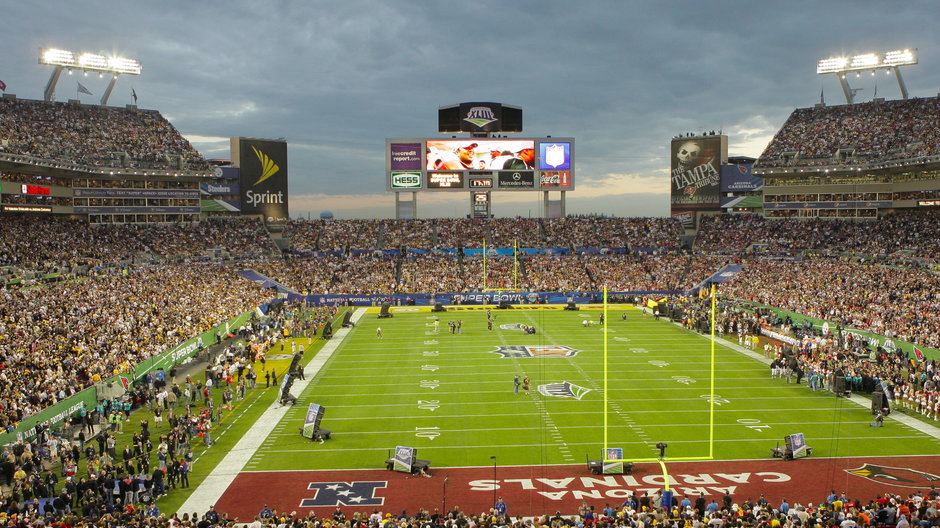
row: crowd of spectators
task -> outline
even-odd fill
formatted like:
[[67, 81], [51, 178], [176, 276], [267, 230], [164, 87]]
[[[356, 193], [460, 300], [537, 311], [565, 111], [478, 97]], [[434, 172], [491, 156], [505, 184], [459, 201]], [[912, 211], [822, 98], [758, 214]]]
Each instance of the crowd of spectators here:
[[743, 271], [721, 286], [725, 295], [765, 304], [850, 327], [940, 349], [940, 335], [935, 331], [940, 325], [940, 276], [930, 271], [908, 268], [903, 270], [890, 266], [861, 262], [847, 258], [820, 258], [797, 261], [759, 259], [747, 261]]
[[595, 290], [586, 269], [578, 255], [552, 256], [538, 255], [524, 258], [526, 285], [529, 290], [539, 292], [569, 292]]
[[[0, 151], [51, 160], [60, 160], [88, 166], [121, 166], [122, 161], [115, 156], [116, 152], [125, 153], [130, 159], [126, 166], [135, 167], [209, 169], [206, 161], [168, 120], [156, 111], [38, 101], [19, 100], [3, 98], [0, 102], [0, 137], [6, 140]], [[179, 158], [185, 160], [184, 167], [180, 167], [172, 161]]]
[[731, 254], [740, 254], [756, 243], [764, 251], [793, 253], [806, 250], [813, 251], [848, 252], [860, 255], [882, 256], [907, 249], [923, 256], [930, 256], [935, 252], [936, 242], [940, 236], [940, 211], [932, 209], [922, 210], [904, 210], [870, 221], [857, 222], [815, 219], [767, 219], [757, 214], [711, 216], [702, 218], [695, 245], [696, 249], [709, 252], [723, 252]]
[[214, 247], [234, 257], [243, 257], [276, 254], [278, 249], [258, 219], [209, 219], [198, 223], [176, 224], [91, 225], [86, 222], [58, 216], [37, 217], [18, 215], [5, 215], [0, 233], [0, 265], [13, 266], [21, 270], [52, 270], [64, 267], [87, 265], [102, 266], [145, 256], [155, 258], [163, 257], [184, 258], [203, 256]]
[[487, 221], [483, 219], [474, 219], [458, 218], [436, 221], [438, 242], [438, 248], [482, 248], [484, 239], [488, 236]]
[[[514, 258], [510, 256], [492, 257], [486, 259], [485, 278], [485, 288], [490, 289], [512, 289], [517, 288], [524, 289], [524, 271]], [[463, 257], [461, 269], [464, 280], [464, 291], [481, 291], [484, 287], [484, 260], [481, 255], [474, 257]]]
[[606, 287], [610, 291], [676, 291], [680, 284], [690, 281], [698, 283], [704, 280], [716, 270], [695, 278], [686, 277], [691, 256], [681, 253], [666, 252], [662, 253], [614, 255], [583, 255], [583, 261], [593, 280], [596, 288]]
[[10, 429], [25, 418], [74, 394], [93, 383], [128, 369], [270, 299], [271, 294], [222, 265], [163, 265], [121, 273], [110, 273], [38, 288], [0, 289], [0, 427]]
[[461, 273], [459, 260], [454, 256], [429, 254], [418, 257], [407, 258], [401, 261], [401, 270], [396, 290], [400, 293], [416, 292], [435, 293], [460, 292], [464, 290], [464, 281]]
[[484, 239], [488, 248], [601, 248], [605, 247], [662, 248], [677, 248], [682, 230], [681, 224], [672, 218], [637, 218], [571, 217], [560, 219], [539, 219], [517, 217], [492, 219], [375, 220], [323, 220], [290, 222], [287, 233], [296, 251], [345, 251], [351, 249], [398, 249], [402, 247], [422, 249], [478, 249], [483, 247]]
[[294, 291], [305, 294], [376, 294], [396, 292], [397, 260], [384, 257], [377, 257], [370, 254], [364, 254], [359, 256], [329, 256], [313, 258], [299, 257], [261, 261], [252, 268]]
[[379, 234], [383, 224], [381, 220], [295, 220], [288, 223], [286, 234], [291, 243], [292, 249], [303, 252], [310, 251], [347, 251], [351, 249], [376, 249], [379, 242]]
[[438, 220], [420, 219], [413, 220], [383, 220], [384, 227], [383, 234], [383, 248], [394, 249], [403, 247], [412, 248], [435, 248], [434, 237]]
[[538, 219], [516, 217], [490, 220], [489, 224], [490, 236], [488, 240], [488, 247], [506, 248], [521, 247], [544, 247], [541, 224]]
[[[797, 165], [814, 164], [838, 164], [913, 158], [936, 155], [940, 137], [940, 97], [889, 101], [880, 101], [834, 106], [822, 106], [795, 110], [774, 137], [761, 155], [756, 167], [772, 167], [785, 164], [784, 153], [797, 153], [801, 159], [790, 162]], [[839, 149], [851, 149], [855, 152], [844, 159], [835, 155]]]
[[620, 248], [624, 247], [639, 248], [676, 248], [680, 246], [679, 237], [683, 232], [681, 225], [675, 218], [622, 218], [587, 216], [545, 220], [546, 243], [547, 247], [565, 247], [584, 248], [597, 247]]
[[[55, 432], [45, 423], [37, 424], [35, 436], [6, 445], [0, 463], [0, 489], [4, 490], [0, 511], [0, 525], [41, 526], [47, 523], [110, 522], [116, 518], [149, 523], [160, 517], [162, 527], [167, 525], [154, 501], [176, 488], [189, 488], [189, 474], [198, 458], [193, 451], [201, 448], [210, 449], [224, 416], [234, 413], [234, 405], [258, 388], [277, 387], [275, 370], [263, 358], [286, 335], [313, 338], [338, 313], [335, 307], [308, 308], [301, 303], [274, 303], [263, 318], [254, 317], [239, 329], [232, 329], [232, 338], [218, 346], [215, 360], [207, 364], [204, 376], [192, 369], [171, 368], [168, 372], [161, 369], [149, 372], [119, 397], [102, 400], [72, 419], [71, 425]], [[204, 518], [212, 519], [211, 511]]]

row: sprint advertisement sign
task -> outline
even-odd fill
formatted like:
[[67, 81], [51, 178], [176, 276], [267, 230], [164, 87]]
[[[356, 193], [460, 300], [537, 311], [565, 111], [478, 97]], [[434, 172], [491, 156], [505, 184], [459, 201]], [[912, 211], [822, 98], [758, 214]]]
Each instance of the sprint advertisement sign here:
[[260, 214], [266, 223], [283, 223], [289, 219], [288, 204], [288, 166], [286, 141], [254, 138], [232, 138], [232, 159], [237, 162], [240, 169], [241, 209], [243, 214]]

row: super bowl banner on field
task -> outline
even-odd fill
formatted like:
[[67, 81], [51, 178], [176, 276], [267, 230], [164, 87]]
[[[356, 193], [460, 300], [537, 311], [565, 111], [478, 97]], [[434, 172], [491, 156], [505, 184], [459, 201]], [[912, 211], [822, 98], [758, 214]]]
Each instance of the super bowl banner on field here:
[[727, 136], [711, 136], [673, 139], [671, 146], [671, 202], [673, 214], [681, 210], [715, 210], [719, 209], [720, 185], [720, 167], [723, 159], [727, 158]]
[[267, 223], [284, 223], [289, 219], [288, 204], [288, 166], [286, 141], [280, 140], [249, 138], [232, 138], [232, 158], [239, 163], [240, 173], [241, 209], [243, 214], [260, 214]]

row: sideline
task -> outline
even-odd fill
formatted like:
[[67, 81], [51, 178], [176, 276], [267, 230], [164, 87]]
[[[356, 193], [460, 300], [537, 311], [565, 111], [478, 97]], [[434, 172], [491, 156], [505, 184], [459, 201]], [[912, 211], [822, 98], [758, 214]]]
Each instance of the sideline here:
[[[891, 412], [886, 418], [886, 420], [892, 420], [905, 425], [934, 438], [940, 439], [940, 428], [932, 425], [900, 412]], [[715, 337], [716, 343], [720, 344], [743, 355], [769, 366], [771, 364], [771, 360], [765, 357], [760, 353], [732, 342], [723, 338]], [[859, 395], [853, 392], [848, 400], [857, 405], [870, 410], [871, 403], [871, 399]], [[685, 329], [697, 334], [701, 335], [707, 339], [712, 338], [708, 335], [702, 334]], [[681, 324], [672, 323], [683, 328]]]
[[[282, 406], [276, 399], [269, 407], [183, 504], [178, 508], [178, 512], [205, 512], [214, 505], [261, 446], [264, 441], [293, 406]], [[307, 364], [304, 369], [304, 380], [296, 380], [293, 386], [297, 389], [297, 394], [302, 394], [312, 380], [344, 340], [350, 329], [341, 327], [334, 336]], [[365, 309], [359, 308], [350, 319], [356, 324], [365, 313]]]

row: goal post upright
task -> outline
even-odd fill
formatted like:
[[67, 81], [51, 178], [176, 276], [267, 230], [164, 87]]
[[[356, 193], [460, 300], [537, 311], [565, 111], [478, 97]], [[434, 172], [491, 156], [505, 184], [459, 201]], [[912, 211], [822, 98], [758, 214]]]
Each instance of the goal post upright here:
[[604, 331], [603, 348], [603, 371], [604, 375], [603, 396], [603, 439], [604, 459], [607, 459], [608, 445], [608, 334], [607, 329], [608, 319], [607, 315], [608, 299], [608, 292], [606, 284], [603, 288], [603, 305], [604, 323], [603, 327]]
[[[709, 422], [708, 451], [707, 456], [668, 457], [668, 461], [699, 461], [714, 460], [715, 428], [715, 404], [716, 335], [717, 287], [712, 283], [710, 291], [711, 295], [710, 303], [711, 332], [709, 382]], [[603, 463], [628, 461], [635, 462], [658, 462], [668, 481], [665, 463], [667, 459], [663, 457], [635, 458], [625, 458], [621, 460], [611, 460], [607, 458], [609, 442], [608, 398], [609, 376], [608, 360], [609, 352], [608, 311], [608, 291], [606, 285], [603, 289], [603, 362]]]
[[487, 291], [487, 252], [486, 239], [485, 235], [482, 239], [483, 256], [482, 275], [483, 275], [482, 279], [483, 291]]
[[715, 377], [716, 325], [716, 304], [717, 290], [715, 284], [711, 284], [711, 339], [710, 362], [710, 381], [709, 412], [709, 458], [714, 458], [714, 434], [715, 394]]

